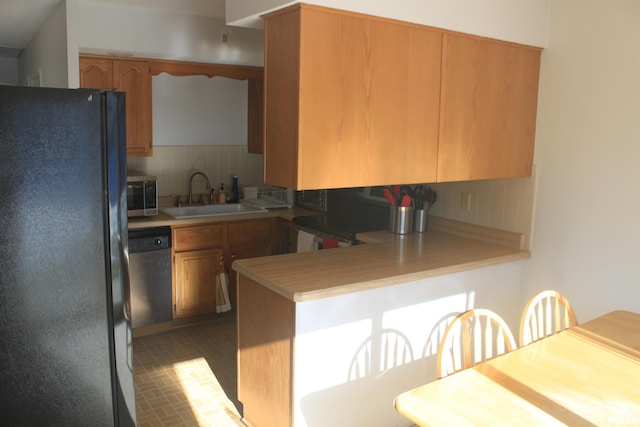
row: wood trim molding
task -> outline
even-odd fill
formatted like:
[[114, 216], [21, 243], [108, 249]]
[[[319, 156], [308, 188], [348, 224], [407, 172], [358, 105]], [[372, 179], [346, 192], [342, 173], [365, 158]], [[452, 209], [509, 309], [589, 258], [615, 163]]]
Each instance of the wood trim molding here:
[[222, 64], [190, 62], [167, 60], [149, 60], [152, 75], [158, 75], [164, 72], [174, 76], [204, 75], [208, 77], [225, 77], [240, 80], [247, 80], [252, 79], [263, 80], [263, 67]]
[[176, 76], [203, 75], [210, 78], [218, 76], [240, 80], [263, 80], [263, 67], [239, 65], [195, 62], [134, 57], [126, 57], [90, 54], [80, 54], [81, 57], [87, 57], [108, 59], [144, 61], [148, 62], [150, 67], [151, 75], [155, 76], [165, 72], [171, 75]]

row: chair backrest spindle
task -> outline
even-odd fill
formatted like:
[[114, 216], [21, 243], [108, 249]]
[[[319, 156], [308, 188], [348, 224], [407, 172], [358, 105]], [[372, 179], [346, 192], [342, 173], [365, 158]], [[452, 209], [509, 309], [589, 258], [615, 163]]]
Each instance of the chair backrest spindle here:
[[512, 350], [516, 349], [516, 342], [508, 326], [500, 316], [490, 310], [482, 309], [473, 309], [457, 315], [446, 329], [439, 346], [437, 361], [437, 375], [439, 379], [448, 375], [487, 361]]
[[576, 316], [568, 300], [562, 295], [555, 291], [547, 290], [540, 293], [531, 298], [524, 309], [520, 324], [519, 339], [521, 347], [530, 343], [560, 332], [566, 329], [577, 325], [578, 323]]

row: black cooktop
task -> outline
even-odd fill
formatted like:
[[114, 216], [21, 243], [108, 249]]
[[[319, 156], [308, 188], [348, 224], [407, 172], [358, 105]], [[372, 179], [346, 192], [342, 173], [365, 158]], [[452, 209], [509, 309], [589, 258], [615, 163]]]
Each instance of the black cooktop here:
[[293, 221], [295, 224], [313, 231], [318, 231], [325, 234], [355, 241], [355, 237], [357, 233], [372, 231], [385, 230], [388, 226], [388, 215], [380, 217], [372, 214], [372, 212], [355, 212], [351, 214], [339, 213], [338, 214], [328, 213], [317, 215], [296, 217]]
[[389, 214], [389, 206], [385, 201], [381, 203], [360, 197], [361, 192], [353, 189], [336, 189], [327, 191], [327, 212], [318, 215], [298, 217], [294, 218], [294, 223], [311, 231], [317, 231], [328, 235], [350, 240], [354, 242], [357, 233], [372, 231], [384, 230], [388, 228]]
[[311, 231], [317, 231], [327, 235], [349, 240], [354, 240], [355, 236], [358, 232], [369, 231], [367, 230], [363, 230], [351, 221], [345, 218], [331, 216], [327, 214], [320, 215], [297, 217], [293, 220], [295, 224]]

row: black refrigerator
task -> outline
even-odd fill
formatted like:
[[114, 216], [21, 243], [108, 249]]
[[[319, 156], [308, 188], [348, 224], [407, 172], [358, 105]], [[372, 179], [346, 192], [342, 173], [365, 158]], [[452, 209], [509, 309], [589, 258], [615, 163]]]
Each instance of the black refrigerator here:
[[135, 426], [135, 399], [133, 379], [133, 355], [129, 300], [124, 93], [79, 89], [32, 88], [0, 85], [0, 302], [0, 426]]

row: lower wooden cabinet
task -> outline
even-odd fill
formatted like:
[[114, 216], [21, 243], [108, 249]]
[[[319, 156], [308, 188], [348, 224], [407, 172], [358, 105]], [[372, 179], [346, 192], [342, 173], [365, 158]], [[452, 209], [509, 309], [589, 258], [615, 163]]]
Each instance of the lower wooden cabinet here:
[[224, 252], [222, 248], [177, 252], [174, 258], [175, 283], [174, 302], [174, 318], [180, 318], [216, 312], [216, 278], [223, 268], [224, 262]]
[[231, 269], [231, 265], [235, 260], [273, 255], [272, 237], [273, 235], [273, 219], [259, 219], [255, 220], [238, 221], [228, 224], [228, 244], [227, 248], [228, 258], [228, 268], [230, 288], [229, 292], [232, 307], [236, 308], [237, 298], [237, 273]]
[[180, 227], [173, 227], [172, 233], [173, 271], [173, 318], [175, 319], [216, 312], [216, 277], [224, 268], [225, 229], [223, 224], [209, 224]]
[[288, 427], [294, 425], [294, 370], [296, 327], [296, 303], [282, 296], [245, 276], [240, 276], [238, 318], [238, 386], [237, 390], [238, 400], [242, 402], [244, 410], [242, 417], [252, 425], [259, 426]]
[[290, 220], [278, 218], [275, 227], [275, 232], [273, 240], [273, 253], [278, 254], [295, 253], [297, 250], [297, 230], [295, 224]]
[[217, 223], [174, 227], [172, 231], [173, 273], [173, 319], [216, 313], [216, 277], [225, 270], [229, 278], [229, 286], [228, 293], [232, 308], [235, 309], [237, 300], [236, 294], [237, 284], [236, 274], [230, 269], [233, 260], [272, 255], [272, 241], [274, 222], [273, 218], [265, 218]]

